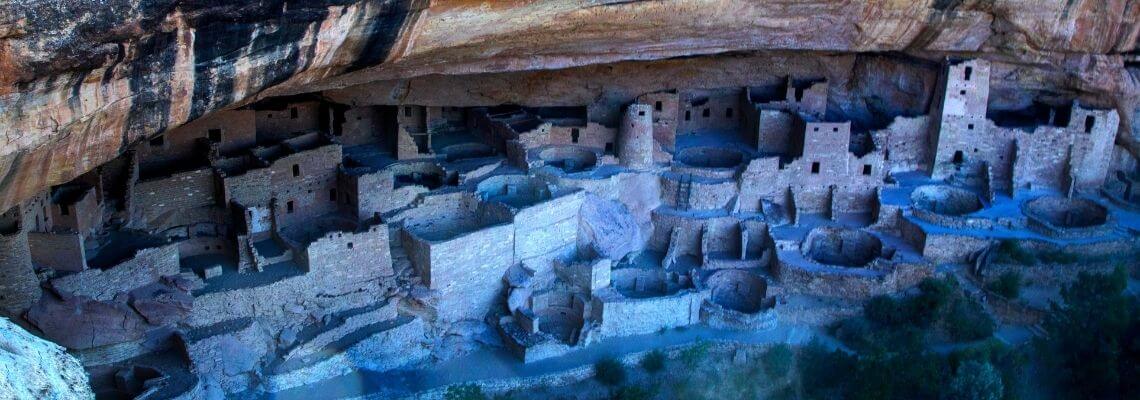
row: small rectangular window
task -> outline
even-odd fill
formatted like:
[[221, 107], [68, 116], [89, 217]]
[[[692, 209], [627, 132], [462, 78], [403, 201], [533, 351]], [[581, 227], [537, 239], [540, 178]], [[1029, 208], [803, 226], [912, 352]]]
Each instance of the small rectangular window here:
[[1093, 116], [1086, 116], [1084, 129], [1086, 133], [1092, 133], [1092, 131], [1095, 126], [1095, 117]]
[[614, 152], [614, 143], [610, 142], [607, 142], [605, 146], [605, 152], [609, 154], [613, 154]]
[[216, 143], [221, 142], [222, 136], [222, 129], [209, 129], [208, 132], [207, 137], [210, 142]]
[[663, 107], [663, 105], [661, 101], [656, 101], [655, 104], [655, 110], [658, 111], [662, 111]]
[[300, 176], [300, 168], [298, 164], [294, 164], [292, 167], [292, 173], [294, 177], [296, 177]]
[[645, 111], [643, 110], [639, 111], [638, 114], [639, 116], [643, 116], [645, 115]]
[[159, 147], [164, 145], [165, 141], [164, 136], [158, 136], [154, 138], [152, 138], [149, 142], [150, 146], [155, 147]]
[[811, 173], [814, 174], [818, 174], [820, 171], [820, 163], [818, 162], [813, 162], [811, 168]]
[[687, 110], [686, 109], [685, 115], [685, 119], [686, 121], [690, 121], [691, 119], [691, 111]]
[[350, 249], [354, 248], [353, 247], [353, 243], [352, 242], [348, 242], [347, 244], [347, 248]]
[[579, 129], [575, 128], [574, 127], [571, 131], [571, 135], [572, 143], [578, 143], [579, 141], [580, 133]]
[[960, 90], [960, 95], [966, 95], [966, 90]]
[[294, 212], [294, 203], [293, 201], [289, 201], [286, 203], [287, 213], [291, 213], [290, 214]]
[[974, 128], [974, 124], [968, 124], [967, 128], [969, 129], [967, 130], [973, 130]]
[[972, 67], [967, 66], [964, 71], [964, 80], [968, 81], [971, 79], [972, 73]]
[[865, 175], [871, 175], [872, 171], [872, 166], [868, 164], [865, 164], [863, 167], [862, 174]]
[[711, 116], [709, 115], [711, 115], [709, 107], [702, 110], [702, 116], [706, 118]]

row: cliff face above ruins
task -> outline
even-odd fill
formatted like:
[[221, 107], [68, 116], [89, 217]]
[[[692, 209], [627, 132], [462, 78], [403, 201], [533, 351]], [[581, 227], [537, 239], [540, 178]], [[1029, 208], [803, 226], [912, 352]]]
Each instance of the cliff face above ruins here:
[[[267, 96], [334, 89], [388, 80], [393, 104], [407, 96], [414, 77], [548, 70], [632, 60], [648, 61], [679, 57], [731, 53], [810, 51], [818, 53], [862, 53], [899, 52], [925, 60], [957, 55], [990, 58], [1002, 79], [1024, 87], [1063, 88], [1130, 112], [1137, 92], [1127, 66], [1136, 51], [1140, 2], [1128, 0], [1041, 1], [1037, 0], [671, 1], [568, 0], [564, 1], [362, 0], [272, 0], [249, 2], [151, 0], [23, 0], [0, 5], [0, 210], [53, 184], [64, 182], [117, 156], [132, 143], [214, 111]], [[513, 100], [503, 95], [471, 93], [458, 100], [490, 104]], [[537, 105], [559, 97], [561, 93], [546, 92], [525, 99]], [[651, 63], [644, 65], [643, 75], [665, 74]], [[563, 86], [591, 85], [587, 78]], [[889, 75], [891, 68], [869, 70]], [[856, 61], [851, 68], [869, 69]]]

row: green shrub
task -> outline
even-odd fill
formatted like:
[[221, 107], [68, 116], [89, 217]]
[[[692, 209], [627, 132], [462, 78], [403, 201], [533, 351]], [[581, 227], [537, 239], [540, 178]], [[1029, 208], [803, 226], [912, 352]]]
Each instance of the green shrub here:
[[1046, 251], [1038, 254], [1036, 258], [1040, 263], [1051, 264], [1060, 264], [1064, 265], [1073, 264], [1080, 261], [1080, 257], [1073, 253], [1062, 251]]
[[887, 326], [894, 326], [904, 322], [902, 304], [898, 301], [886, 295], [879, 295], [871, 298], [864, 306], [864, 314], [868, 321]]
[[626, 378], [626, 372], [622, 363], [612, 358], [608, 358], [596, 362], [594, 366], [595, 375], [595, 379], [608, 386], [617, 386], [625, 382]]
[[1001, 399], [1005, 390], [1000, 373], [990, 364], [986, 362], [968, 361], [960, 365], [949, 383], [947, 389], [943, 395], [944, 400], [997, 400]]
[[449, 400], [487, 400], [488, 398], [482, 391], [480, 386], [473, 384], [461, 384], [459, 385], [453, 385], [448, 387], [444, 395], [444, 399]]
[[1016, 271], [1008, 271], [999, 275], [997, 279], [987, 285], [988, 289], [1007, 299], [1015, 299], [1019, 297], [1022, 284], [1022, 276], [1020, 272]]
[[939, 319], [941, 313], [947, 304], [949, 304], [957, 286], [956, 282], [952, 278], [940, 279], [927, 278], [919, 284], [920, 293], [916, 296], [907, 299], [904, 309], [907, 322], [913, 325], [926, 328]]
[[810, 344], [802, 349], [796, 365], [802, 381], [802, 386], [805, 397], [810, 398], [837, 398], [847, 391], [853, 377], [851, 372], [855, 370], [858, 363], [856, 358], [841, 351], [831, 351], [815, 339]]
[[1017, 241], [1013, 240], [1003, 240], [998, 248], [997, 261], [1005, 263], [1012, 263], [1024, 265], [1030, 265], [1036, 263], [1036, 258], [1033, 254], [1021, 247]]
[[640, 365], [646, 372], [655, 373], [662, 371], [665, 365], [666, 357], [664, 353], [658, 350], [653, 350], [645, 355], [640, 361]]
[[957, 301], [950, 308], [946, 316], [945, 327], [947, 334], [956, 341], [971, 341], [978, 340], [992, 336], [995, 328], [995, 324], [991, 317], [987, 314], [980, 304], [971, 299], [963, 298]]
[[691, 368], [697, 366], [706, 356], [711, 346], [708, 342], [700, 341], [694, 345], [682, 351], [679, 357], [684, 365]]
[[617, 400], [651, 400], [656, 394], [654, 390], [648, 388], [637, 386], [623, 386], [613, 393], [612, 399]]
[[767, 375], [771, 378], [782, 378], [786, 376], [790, 370], [794, 359], [794, 354], [787, 344], [778, 344], [763, 354], [762, 359]]

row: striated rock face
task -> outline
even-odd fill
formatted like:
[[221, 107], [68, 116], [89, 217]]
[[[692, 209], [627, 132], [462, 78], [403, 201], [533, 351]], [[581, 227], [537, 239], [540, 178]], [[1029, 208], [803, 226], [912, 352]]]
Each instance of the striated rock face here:
[[[1096, 97], [1131, 113], [1137, 91], [1129, 68], [1140, 32], [1140, 2], [1133, 0], [1023, 0], [691, 1], [567, 0], [563, 1], [369, 0], [268, 0], [253, 2], [142, 0], [26, 0], [0, 4], [0, 210], [48, 186], [64, 182], [115, 157], [135, 142], [223, 107], [244, 104], [258, 97], [341, 88], [378, 81], [394, 81], [393, 101], [403, 101], [407, 79], [428, 76], [559, 69], [634, 60], [647, 61], [686, 56], [765, 51], [811, 51], [831, 54], [897, 52], [931, 61], [947, 55], [981, 56], [995, 61], [995, 77], [1033, 87], [1057, 87]], [[850, 68], [875, 72], [858, 84], [872, 89], [893, 70], [855, 61]], [[657, 73], [652, 63], [645, 66], [647, 74]], [[501, 97], [489, 96], [481, 102], [499, 101]]]
[[88, 378], [78, 360], [65, 352], [62, 347], [32, 335], [5, 318], [0, 317], [0, 374], [5, 378], [0, 380], [0, 392], [4, 398], [23, 399], [41, 398], [52, 399], [94, 399], [94, 395], [88, 385]]

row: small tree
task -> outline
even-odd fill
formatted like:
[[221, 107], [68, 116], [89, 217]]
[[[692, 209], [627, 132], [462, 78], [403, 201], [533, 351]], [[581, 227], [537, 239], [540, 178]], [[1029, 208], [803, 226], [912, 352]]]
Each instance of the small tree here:
[[1019, 297], [1022, 284], [1022, 276], [1020, 272], [1016, 271], [1008, 271], [1003, 273], [994, 281], [987, 285], [988, 289], [1007, 299], [1015, 299]]
[[595, 363], [594, 367], [595, 375], [595, 379], [608, 386], [618, 386], [625, 382], [626, 378], [626, 372], [622, 363], [612, 358], [606, 358]]
[[646, 372], [655, 373], [662, 371], [664, 368], [666, 360], [665, 354], [658, 350], [653, 350], [644, 356], [640, 361], [640, 365]]
[[785, 344], [778, 344], [763, 354], [762, 359], [767, 375], [771, 378], [781, 378], [786, 377], [791, 368], [794, 357], [792, 350]]
[[444, 395], [444, 400], [487, 400], [488, 398], [482, 391], [480, 386], [473, 384], [462, 384], [458, 385], [453, 385], [448, 387]]
[[990, 363], [970, 360], [963, 363], [957, 370], [943, 395], [944, 400], [998, 400], [1002, 398], [1004, 387], [1000, 374]]
[[1134, 300], [1124, 293], [1127, 283], [1127, 271], [1118, 267], [1111, 275], [1100, 275], [1081, 272], [1076, 281], [1061, 291], [1064, 304], [1052, 304], [1050, 313], [1045, 318], [1044, 327], [1049, 334], [1043, 342], [1045, 348], [1041, 352], [1045, 357], [1048, 365], [1056, 374], [1062, 389], [1073, 397], [1098, 398], [1137, 398], [1140, 394], [1140, 388], [1133, 383], [1140, 355], [1140, 348], [1134, 344], [1140, 336], [1140, 310]]

